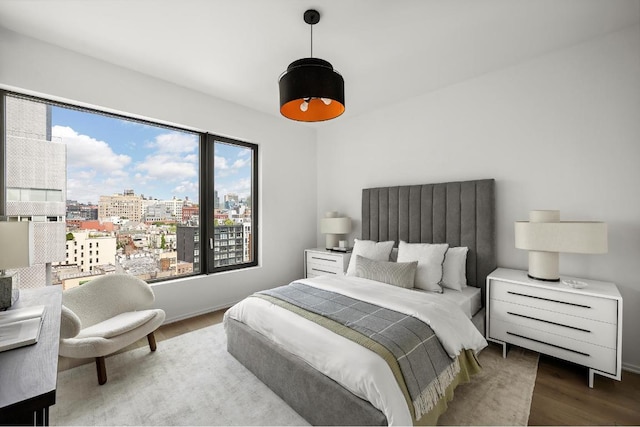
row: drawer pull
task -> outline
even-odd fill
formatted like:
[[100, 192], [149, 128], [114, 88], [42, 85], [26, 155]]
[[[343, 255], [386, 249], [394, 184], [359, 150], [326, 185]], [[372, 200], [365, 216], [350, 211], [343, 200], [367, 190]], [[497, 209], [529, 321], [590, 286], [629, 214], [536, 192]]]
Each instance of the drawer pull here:
[[331, 262], [337, 262], [337, 260], [332, 258], [325, 258], [313, 256], [310, 258], [317, 260], [319, 260]]
[[542, 300], [559, 303], [574, 306], [585, 308], [591, 308], [593, 307], [585, 305], [579, 304], [578, 304], [552, 299], [535, 296], [520, 293], [511, 291], [507, 291], [508, 294], [516, 295], [530, 298]]
[[336, 273], [332, 271], [323, 270], [314, 268], [310, 269], [314, 272], [317, 272], [329, 274], [333, 274], [335, 275]]
[[511, 312], [507, 312], [507, 314], [508, 314], [519, 317], [525, 318], [542, 322], [555, 325], [564, 327], [575, 330], [591, 333], [591, 331], [589, 330], [576, 327], [546, 320], [520, 314]]
[[550, 346], [582, 355], [587, 357], [591, 357], [590, 356], [589, 354], [564, 347], [552, 344], [539, 340], [531, 338], [514, 333], [507, 331], [507, 334], [515, 336], [524, 339], [532, 341]]

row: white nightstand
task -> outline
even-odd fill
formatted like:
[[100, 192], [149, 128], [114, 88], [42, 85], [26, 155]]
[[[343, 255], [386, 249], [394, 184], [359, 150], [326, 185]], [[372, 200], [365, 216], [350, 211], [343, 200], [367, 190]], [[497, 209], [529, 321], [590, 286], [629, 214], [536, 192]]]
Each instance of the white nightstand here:
[[594, 373], [620, 381], [621, 377], [622, 333], [622, 298], [615, 284], [591, 280], [561, 277], [562, 280], [577, 280], [587, 283], [586, 287], [577, 289], [559, 282], [544, 282], [529, 278], [526, 271], [498, 268], [487, 277], [486, 307], [487, 339], [503, 345], [503, 357], [506, 357], [507, 344], [513, 344], [585, 366], [589, 368], [589, 387], [593, 387]]
[[317, 248], [313, 249], [306, 249], [304, 252], [304, 277], [309, 278], [322, 275], [344, 275], [349, 263], [351, 253], [346, 253], [330, 251], [323, 248]]

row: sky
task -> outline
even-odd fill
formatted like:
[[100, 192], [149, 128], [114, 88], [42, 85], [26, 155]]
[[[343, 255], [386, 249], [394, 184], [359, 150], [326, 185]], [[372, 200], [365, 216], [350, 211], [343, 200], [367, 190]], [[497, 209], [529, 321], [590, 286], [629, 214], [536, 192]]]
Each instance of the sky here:
[[[125, 189], [132, 189], [136, 194], [163, 200], [188, 197], [192, 201], [197, 203], [199, 198], [198, 182], [199, 166], [198, 134], [135, 122], [99, 114], [52, 106], [52, 140], [67, 144], [67, 200], [97, 204], [101, 195], [122, 194]], [[251, 173], [251, 152], [246, 148], [215, 142], [215, 187], [220, 197], [230, 192], [238, 194], [242, 198], [250, 195]]]

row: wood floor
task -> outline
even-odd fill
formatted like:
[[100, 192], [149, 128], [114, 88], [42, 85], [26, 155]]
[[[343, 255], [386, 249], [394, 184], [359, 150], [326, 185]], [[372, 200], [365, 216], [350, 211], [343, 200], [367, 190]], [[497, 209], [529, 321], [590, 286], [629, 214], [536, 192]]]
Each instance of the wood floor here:
[[541, 355], [539, 363], [537, 377], [532, 400], [529, 425], [640, 425], [640, 375], [625, 371], [622, 372], [622, 382], [596, 375], [593, 388], [588, 388], [588, 372], [586, 368], [553, 358]]
[[[585, 368], [556, 359], [541, 355], [532, 401], [528, 425], [640, 425], [640, 375], [622, 371], [622, 381], [617, 381], [596, 375], [593, 389], [588, 388], [588, 372]], [[221, 322], [225, 310], [221, 310], [162, 326], [155, 333], [157, 342]], [[81, 363], [82, 361], [60, 358], [59, 369], [63, 370]], [[148, 345], [147, 340], [143, 339], [128, 347], [124, 351]]]

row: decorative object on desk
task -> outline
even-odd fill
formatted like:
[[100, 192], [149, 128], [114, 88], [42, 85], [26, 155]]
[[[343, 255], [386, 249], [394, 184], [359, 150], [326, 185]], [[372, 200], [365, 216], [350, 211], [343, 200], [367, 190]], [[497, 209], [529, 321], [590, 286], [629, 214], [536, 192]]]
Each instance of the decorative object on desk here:
[[587, 287], [588, 285], [586, 282], [577, 280], [563, 279], [561, 282], [566, 285], [573, 288], [577, 289], [581, 289]]
[[530, 212], [529, 221], [515, 221], [515, 248], [529, 250], [529, 271], [527, 275], [531, 278], [546, 281], [556, 282], [560, 280], [559, 273], [559, 253], [564, 252], [588, 254], [595, 254], [606, 253], [608, 249], [607, 240], [607, 225], [603, 222], [573, 221], [560, 221], [560, 210], [535, 210]]
[[303, 16], [306, 23], [310, 25], [311, 33], [311, 57], [299, 59], [291, 63], [286, 70], [279, 78], [280, 111], [283, 116], [296, 121], [313, 122], [329, 120], [339, 116], [345, 111], [344, 84], [344, 79], [333, 67], [328, 61], [313, 57], [313, 26], [320, 21], [320, 12], [311, 9], [306, 11]]
[[36, 343], [39, 337], [45, 309], [44, 305], [33, 306], [9, 310], [0, 313], [0, 352]]
[[0, 310], [4, 310], [11, 306], [19, 297], [19, 284], [15, 273], [7, 274], [6, 270], [27, 267], [32, 265], [33, 259], [33, 226], [31, 222], [25, 221], [4, 221], [0, 223]]
[[346, 240], [340, 240], [339, 243], [338, 247], [341, 248], [347, 248], [348, 246], [348, 241]]
[[351, 219], [348, 217], [338, 217], [338, 212], [335, 211], [325, 212], [325, 217], [321, 219], [320, 226], [320, 230], [322, 234], [326, 234], [326, 240], [325, 249], [332, 249], [338, 246], [339, 236], [344, 235], [349, 233], [351, 229]]
[[339, 252], [346, 253], [352, 252], [353, 248], [351, 247], [334, 247], [330, 249], [328, 249], [335, 252]]

